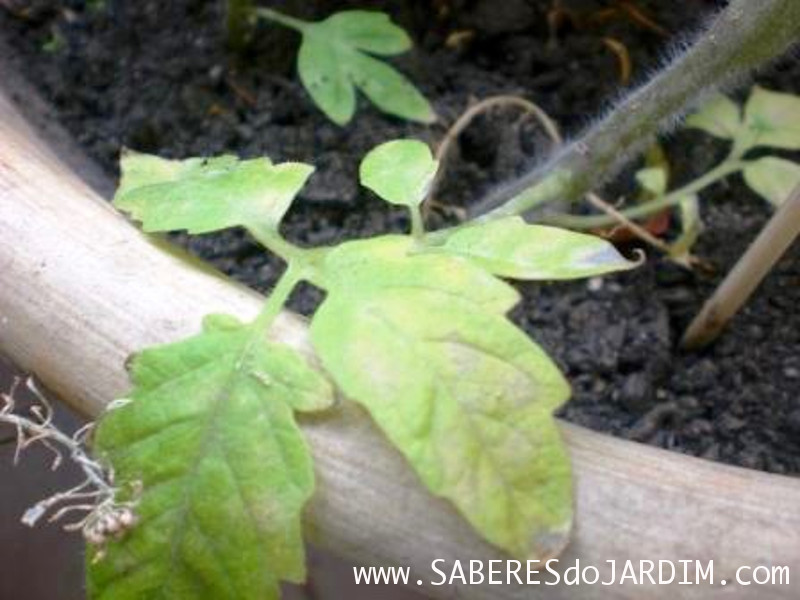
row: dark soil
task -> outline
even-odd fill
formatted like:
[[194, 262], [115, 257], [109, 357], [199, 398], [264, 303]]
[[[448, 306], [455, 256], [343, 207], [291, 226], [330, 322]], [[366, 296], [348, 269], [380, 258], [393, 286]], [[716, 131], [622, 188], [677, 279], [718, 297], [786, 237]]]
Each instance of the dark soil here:
[[[206, 0], [102, 2], [13, 0], [28, 7], [24, 19], [0, 10], [0, 31], [15, 47], [14, 59], [57, 109], [62, 121], [95, 159], [113, 175], [120, 146], [177, 157], [228, 152], [315, 163], [319, 170], [289, 216], [285, 234], [297, 242], [315, 245], [407, 228], [406, 218], [357, 187], [357, 164], [367, 150], [385, 140], [410, 135], [435, 144], [446, 130], [442, 123], [427, 128], [390, 119], [364, 104], [350, 127], [332, 126], [312, 105], [293, 73], [294, 34], [271, 27], [261, 27], [248, 54], [235, 60], [225, 52], [219, 4]], [[771, 214], [769, 208], [735, 179], [703, 196], [703, 212], [708, 229], [695, 251], [717, 268], [713, 275], [689, 273], [655, 256], [637, 271], [596, 281], [553, 285], [521, 285], [525, 297], [513, 318], [555, 356], [574, 385], [574, 397], [560, 412], [567, 420], [625, 437], [695, 455], [779, 473], [800, 474], [800, 247], [796, 244], [717, 343], [705, 352], [686, 355], [675, 348], [684, 326]], [[549, 0], [442, 0], [400, 2], [353, 2], [349, 5], [385, 8], [417, 37], [416, 51], [396, 61], [433, 102], [443, 124], [450, 123], [475, 99], [508, 92], [534, 99], [569, 132], [577, 131], [619, 94], [618, 63], [601, 38], [612, 36], [628, 46], [639, 78], [658, 65], [670, 40], [628, 19], [563, 27], [551, 38], [546, 17]], [[452, 206], [468, 205], [496, 184], [528, 169], [548, 148], [536, 126], [509, 110], [481, 118], [462, 137], [458, 155], [451, 162], [438, 198]], [[177, 241], [238, 279], [263, 291], [270, 288], [282, 268], [239, 231]], [[677, 182], [694, 177], [720, 158], [724, 148], [700, 135], [681, 132], [666, 143]], [[715, 4], [708, 1], [642, 2], [638, 4], [675, 38], [693, 29]], [[796, 90], [800, 67], [790, 63], [776, 66], [759, 81], [774, 89]], [[310, 17], [318, 4], [327, 12], [347, 2], [295, 2], [287, 11]], [[313, 289], [307, 289], [293, 298], [293, 308], [308, 313], [319, 299]], [[458, 49], [445, 45], [449, 33], [466, 30], [475, 34]], [[565, 3], [584, 12], [613, 3], [585, 0]], [[445, 212], [435, 215], [434, 222], [453, 218]]]

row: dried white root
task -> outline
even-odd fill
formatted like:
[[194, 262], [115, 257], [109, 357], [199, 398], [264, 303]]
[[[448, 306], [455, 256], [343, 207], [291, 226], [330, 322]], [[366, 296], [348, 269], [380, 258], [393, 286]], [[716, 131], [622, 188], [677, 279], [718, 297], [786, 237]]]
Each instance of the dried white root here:
[[50, 514], [48, 522], [62, 521], [69, 515], [77, 514], [77, 518], [63, 525], [65, 531], [81, 531], [87, 543], [97, 549], [94, 560], [102, 559], [109, 541], [121, 538], [136, 525], [138, 519], [135, 510], [140, 489], [133, 489], [131, 496], [133, 500], [121, 502], [116, 498], [120, 490], [114, 486], [114, 472], [91, 457], [86, 448], [86, 441], [93, 428], [93, 423], [87, 424], [70, 436], [59, 430], [53, 423], [53, 411], [50, 403], [31, 377], [25, 378], [24, 385], [35, 395], [36, 401], [29, 409], [30, 416], [15, 414], [17, 404], [15, 396], [24, 379], [17, 377], [7, 393], [0, 393], [0, 423], [6, 423], [16, 428], [16, 446], [13, 464], [17, 464], [22, 451], [38, 442], [53, 453], [52, 469], [56, 470], [63, 462], [65, 454], [82, 470], [85, 477], [81, 483], [70, 489], [53, 495], [40, 501], [25, 512], [21, 520], [26, 526], [34, 527], [45, 515]]

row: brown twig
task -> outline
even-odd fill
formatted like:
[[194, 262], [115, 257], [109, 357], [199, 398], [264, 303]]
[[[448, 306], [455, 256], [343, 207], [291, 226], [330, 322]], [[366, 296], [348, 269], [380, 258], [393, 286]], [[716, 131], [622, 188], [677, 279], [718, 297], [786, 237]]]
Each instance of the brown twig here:
[[654, 235], [645, 228], [635, 222], [594, 193], [590, 192], [586, 194], [587, 201], [593, 206], [618, 222], [618, 227], [623, 227], [627, 229], [641, 240], [665, 254], [669, 260], [687, 269], [693, 269], [699, 261], [694, 257], [688, 254], [680, 256], [676, 256], [672, 247], [668, 243]]
[[698, 349], [715, 340], [730, 320], [741, 308], [791, 244], [800, 234], [800, 186], [798, 186], [781, 206], [702, 308], [685, 332], [681, 344], [686, 349]]
[[635, 236], [664, 253], [670, 255], [670, 248], [667, 243], [652, 234], [643, 227], [631, 220], [596, 194], [590, 191], [586, 196], [587, 201], [593, 206], [617, 221], [620, 227], [628, 228]]
[[621, 85], [626, 85], [630, 82], [633, 70], [632, 61], [629, 50], [625, 44], [613, 37], [604, 37], [602, 40], [603, 44], [614, 54], [617, 59], [619, 67], [619, 77]]

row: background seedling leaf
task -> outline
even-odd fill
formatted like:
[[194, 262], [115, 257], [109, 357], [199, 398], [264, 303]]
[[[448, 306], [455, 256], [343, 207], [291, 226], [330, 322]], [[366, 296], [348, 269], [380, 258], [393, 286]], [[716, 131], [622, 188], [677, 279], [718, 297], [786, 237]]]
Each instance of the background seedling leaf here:
[[668, 176], [666, 170], [660, 167], [647, 167], [636, 172], [635, 177], [641, 187], [655, 197], [661, 196], [666, 192], [668, 183]]
[[[335, 249], [326, 260], [328, 295], [311, 324], [312, 341], [325, 367], [347, 396], [364, 405], [384, 432], [403, 453], [432, 493], [449, 499], [487, 540], [519, 557], [546, 557], [558, 552], [566, 541], [571, 521], [571, 483], [569, 461], [551, 412], [569, 396], [568, 385], [547, 355], [504, 317], [514, 290], [495, 278], [489, 291], [476, 287], [478, 269], [463, 259], [442, 255], [413, 255], [405, 259], [409, 270], [396, 269], [405, 241], [391, 238], [357, 243], [338, 256]], [[357, 254], [373, 256], [368, 267], [348, 271], [341, 268], [344, 264], [357, 264]]]
[[196, 158], [173, 160], [128, 151], [121, 158], [122, 179], [114, 200], [116, 206], [141, 222], [146, 232], [170, 231], [184, 229], [192, 233], [203, 233], [231, 227], [257, 224], [262, 228], [276, 229], [295, 196], [313, 171], [313, 167], [299, 163], [286, 163], [274, 166], [267, 158], [240, 160], [233, 156], [224, 156], [208, 159]]
[[103, 417], [95, 436], [96, 451], [115, 466], [118, 486], [140, 481], [143, 489], [137, 511], [141, 521], [124, 539], [110, 543], [107, 557], [90, 567], [90, 597], [99, 600], [162, 598], [173, 600], [278, 600], [280, 580], [301, 582], [305, 575], [300, 513], [313, 490], [313, 472], [310, 454], [293, 416], [293, 410], [318, 410], [332, 403], [332, 393], [328, 383], [288, 347], [267, 342], [249, 327], [237, 327], [231, 319], [211, 318], [204, 333], [175, 344], [146, 350], [132, 361], [132, 401]]
[[742, 128], [741, 111], [738, 105], [725, 95], [717, 94], [708, 101], [696, 112], [690, 115], [686, 120], [685, 127], [700, 129], [716, 137], [727, 139], [734, 139]]
[[431, 106], [409, 80], [389, 65], [376, 59], [365, 52], [384, 56], [398, 54], [410, 48], [411, 43], [404, 31], [392, 23], [386, 14], [367, 11], [342, 11], [320, 22], [306, 24], [300, 31], [303, 37], [298, 59], [298, 69], [301, 80], [316, 104], [330, 119], [340, 125], [348, 123], [355, 112], [356, 102], [355, 87], [360, 88], [381, 111], [412, 121], [430, 122], [435, 118]]
[[744, 179], [750, 188], [775, 206], [782, 204], [789, 196], [796, 186], [800, 185], [800, 165], [785, 159], [774, 157], [764, 157], [748, 163], [743, 170]]
[[305, 35], [298, 56], [298, 70], [301, 81], [317, 106], [334, 122], [340, 125], [347, 124], [352, 118], [356, 109], [356, 91], [349, 74], [349, 62], [342, 59], [340, 50], [325, 41], [320, 35]]
[[449, 236], [443, 245], [432, 248], [433, 252], [442, 252], [466, 258], [498, 276], [525, 280], [562, 280], [594, 276], [635, 267], [638, 263], [626, 259], [608, 242], [597, 237], [553, 227], [527, 224], [520, 217], [510, 217], [460, 229]]
[[345, 40], [354, 47], [376, 55], [389, 56], [404, 53], [412, 48], [412, 41], [405, 31], [400, 27], [394, 24], [386, 13], [374, 11], [352, 10], [338, 12], [324, 21], [327, 28], [331, 31], [335, 31], [337, 38]]
[[418, 140], [396, 140], [379, 145], [371, 150], [362, 161], [360, 167], [360, 180], [363, 185], [373, 191], [384, 200], [396, 205], [417, 206], [422, 202], [427, 194], [438, 167], [438, 162], [434, 160], [429, 147]]
[[794, 150], [800, 149], [800, 97], [790, 94], [774, 92], [755, 85], [745, 108], [745, 122], [752, 133], [756, 135], [754, 146], [766, 146]]

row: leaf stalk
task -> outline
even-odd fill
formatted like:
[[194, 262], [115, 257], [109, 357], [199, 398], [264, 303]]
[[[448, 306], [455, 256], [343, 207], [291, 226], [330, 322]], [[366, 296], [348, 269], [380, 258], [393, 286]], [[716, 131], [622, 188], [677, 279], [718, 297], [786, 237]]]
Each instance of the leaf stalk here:
[[272, 9], [264, 7], [261, 7], [255, 10], [256, 16], [279, 24], [302, 33], [310, 23], [284, 14]]

